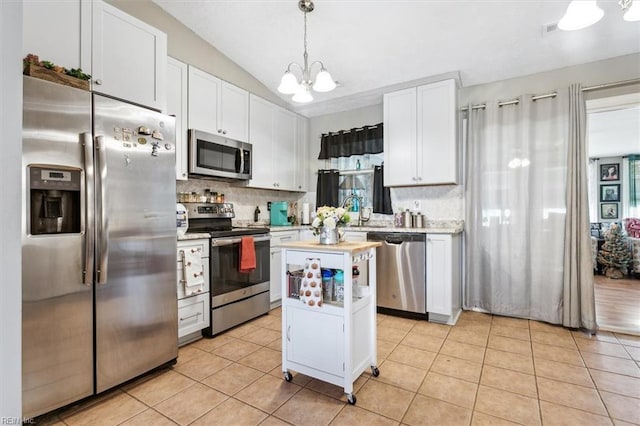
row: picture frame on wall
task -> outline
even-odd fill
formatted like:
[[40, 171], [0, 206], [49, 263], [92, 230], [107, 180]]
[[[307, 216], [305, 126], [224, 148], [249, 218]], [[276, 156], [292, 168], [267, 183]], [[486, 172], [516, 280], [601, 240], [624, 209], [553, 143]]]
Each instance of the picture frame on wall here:
[[615, 181], [619, 180], [619, 163], [613, 163], [609, 164], [600, 164], [600, 171], [601, 181]]
[[605, 185], [600, 185], [600, 201], [604, 202], [609, 201], [620, 201], [620, 184], [607, 184]]
[[612, 219], [618, 219], [618, 204], [616, 203], [601, 203], [600, 206], [600, 212], [601, 218], [605, 220]]

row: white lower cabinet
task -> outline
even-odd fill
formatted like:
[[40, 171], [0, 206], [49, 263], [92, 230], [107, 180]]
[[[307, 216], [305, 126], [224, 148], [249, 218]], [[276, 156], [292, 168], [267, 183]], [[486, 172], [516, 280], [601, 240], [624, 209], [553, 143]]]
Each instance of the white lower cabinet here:
[[201, 330], [210, 325], [210, 297], [209, 292], [178, 300], [178, 337], [182, 338], [193, 333], [201, 333]]
[[281, 254], [282, 250], [278, 247], [280, 244], [299, 240], [299, 230], [291, 230], [289, 231], [271, 231], [270, 252], [270, 300], [272, 308], [280, 305], [282, 296], [281, 285], [281, 277], [282, 273], [281, 262]]
[[452, 325], [456, 322], [461, 312], [461, 285], [460, 272], [461, 268], [460, 245], [460, 234], [427, 234], [426, 263], [426, 289], [427, 311], [429, 315], [429, 321], [445, 323]]
[[[197, 239], [193, 240], [188, 240], [178, 241], [177, 248], [177, 267], [178, 331], [179, 345], [183, 345], [198, 339], [202, 337], [202, 330], [210, 326], [211, 316], [211, 303], [209, 273], [209, 239]], [[201, 290], [194, 294], [186, 296], [185, 291], [185, 283], [183, 257], [186, 252], [200, 257], [202, 265], [202, 271], [204, 280], [204, 284]]]
[[313, 366], [318, 369], [329, 374], [342, 376], [344, 372], [343, 368], [344, 338], [344, 321], [342, 315], [332, 315], [303, 308], [289, 307], [286, 317], [286, 331], [287, 341], [297, 343], [287, 345], [287, 359], [293, 362]]

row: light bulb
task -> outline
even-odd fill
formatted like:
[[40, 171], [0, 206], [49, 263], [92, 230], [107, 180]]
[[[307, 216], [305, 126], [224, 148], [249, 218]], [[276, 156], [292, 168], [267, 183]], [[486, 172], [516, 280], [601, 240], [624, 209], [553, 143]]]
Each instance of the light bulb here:
[[297, 92], [299, 88], [299, 84], [294, 74], [289, 71], [286, 71], [281, 80], [278, 90], [280, 93], [287, 94], [293, 94]]
[[597, 5], [596, 0], [573, 0], [569, 5], [565, 14], [558, 23], [558, 27], [562, 30], [569, 31], [582, 29], [594, 24], [600, 20], [603, 17], [604, 13]]
[[326, 69], [322, 68], [316, 76], [315, 82], [313, 86], [313, 90], [320, 92], [327, 92], [331, 91], [335, 89], [336, 85], [328, 71]]
[[309, 87], [305, 84], [300, 84], [298, 90], [292, 98], [293, 102], [303, 103], [307, 103], [313, 101], [313, 97], [310, 92]]
[[626, 12], [623, 17], [624, 20], [629, 22], [640, 21], [640, 0], [636, 0], [631, 3], [631, 5]]

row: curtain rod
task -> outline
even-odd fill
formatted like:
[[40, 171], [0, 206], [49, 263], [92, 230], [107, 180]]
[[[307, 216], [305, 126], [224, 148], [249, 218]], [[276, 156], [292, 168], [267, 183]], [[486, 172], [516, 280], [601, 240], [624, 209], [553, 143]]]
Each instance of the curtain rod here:
[[[616, 82], [608, 83], [586, 87], [582, 88], [582, 92], [586, 92], [629, 85], [633, 84], [640, 83], [640, 78], [635, 78], [637, 79], [633, 79]], [[531, 100], [534, 101], [541, 99], [557, 96], [557, 92], [541, 95], [532, 96]], [[498, 106], [500, 107], [513, 104], [518, 104], [520, 100], [516, 99], [508, 101], [498, 102]], [[485, 109], [487, 104], [480, 104], [478, 105], [472, 105], [470, 109]], [[468, 111], [469, 107], [464, 107], [459, 109], [462, 111]]]
[[[363, 128], [358, 128], [347, 130], [343, 130], [342, 132], [359, 131], [365, 130], [365, 127], [361, 127]], [[339, 132], [334, 132], [322, 133], [322, 135], [328, 135], [328, 136], [332, 135], [336, 135], [340, 133], [341, 131], [337, 131]], [[374, 125], [370, 126], [365, 126], [369, 129], [374, 129], [378, 127], [377, 125]]]

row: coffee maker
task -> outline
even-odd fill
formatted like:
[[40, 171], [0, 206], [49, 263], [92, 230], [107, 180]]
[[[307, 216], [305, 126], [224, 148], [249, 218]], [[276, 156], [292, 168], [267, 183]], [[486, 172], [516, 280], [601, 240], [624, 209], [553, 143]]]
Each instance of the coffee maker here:
[[287, 226], [292, 224], [288, 220], [288, 203], [285, 201], [275, 201], [271, 203], [270, 218], [270, 222], [271, 226]]
[[29, 206], [30, 226], [29, 234], [34, 235], [52, 234], [79, 233], [81, 229], [81, 170], [77, 169], [65, 168], [58, 166], [36, 166], [30, 165], [28, 173], [29, 179], [30, 202]]

